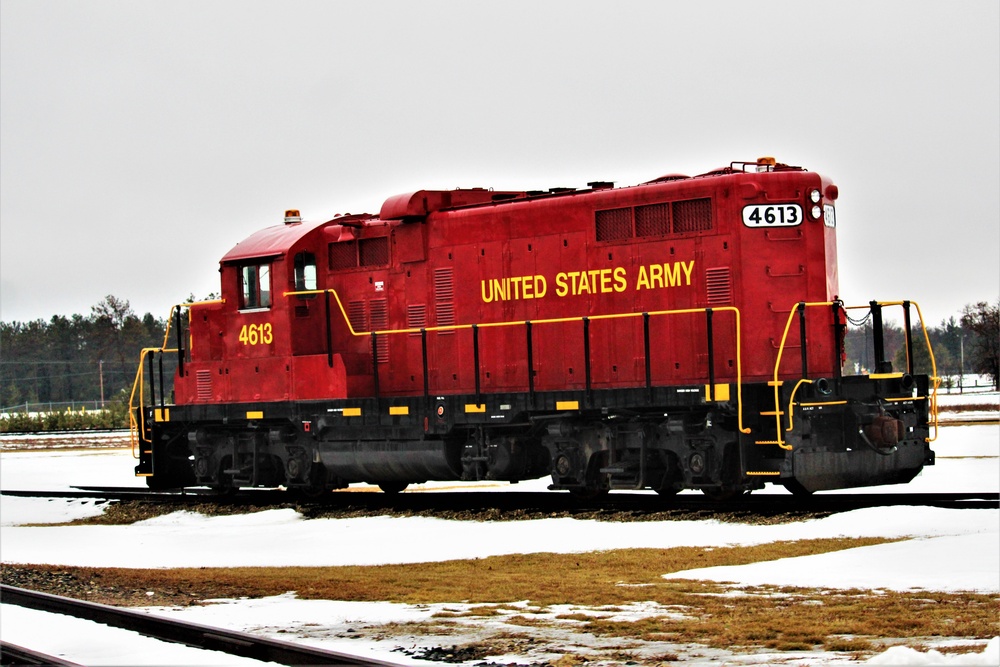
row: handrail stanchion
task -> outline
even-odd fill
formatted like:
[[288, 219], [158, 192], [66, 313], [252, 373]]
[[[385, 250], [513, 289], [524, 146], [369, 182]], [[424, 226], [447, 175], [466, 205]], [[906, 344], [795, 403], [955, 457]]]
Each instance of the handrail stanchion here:
[[838, 380], [842, 378], [843, 341], [842, 332], [846, 328], [846, 324], [841, 323], [840, 319], [842, 302], [836, 301], [832, 303], [834, 327], [834, 358], [833, 362], [834, 376]]
[[330, 315], [330, 296], [329, 292], [324, 292], [325, 300], [325, 313], [327, 358], [329, 368], [333, 368], [333, 355], [332, 332], [332, 325]]
[[592, 405], [592, 389], [590, 337], [589, 333], [590, 327], [590, 317], [583, 317], [584, 354], [585, 360], [585, 378], [586, 398], [588, 405]]
[[910, 300], [903, 300], [904, 322], [904, 329], [906, 353], [907, 365], [907, 373], [913, 375], [915, 364], [913, 354], [913, 345], [911, 331]]
[[650, 316], [648, 312], [642, 312], [643, 320], [644, 355], [645, 377], [645, 382], [647, 393], [647, 400], [652, 403], [651, 359], [651, 353], [650, 330], [649, 326], [650, 320]]
[[872, 316], [872, 327], [875, 367], [875, 373], [889, 372], [885, 365], [884, 338], [884, 333], [882, 315], [882, 307], [880, 303], [873, 300], [870, 305]]
[[423, 375], [424, 395], [425, 399], [429, 399], [429, 380], [428, 365], [427, 342], [427, 333], [426, 328], [420, 328], [421, 340], [422, 361]]
[[154, 360], [155, 352], [151, 352], [148, 356], [149, 380], [150, 398], [149, 403], [150, 407], [155, 407], [156, 403], [155, 378], [155, 373]]
[[707, 400], [711, 401], [714, 400], [715, 389], [714, 346], [713, 315], [713, 311], [710, 307], [705, 309], [706, 319], [706, 329], [708, 349], [708, 368], [709, 376]]
[[479, 329], [477, 324], [472, 324], [473, 342], [474, 366], [476, 406], [481, 405], [481, 391], [480, 368], [479, 333]]
[[161, 410], [165, 408], [165, 396], [164, 373], [163, 364], [164, 354], [161, 353], [158, 357], [159, 374], [160, 404]]
[[184, 377], [184, 364], [185, 350], [183, 344], [183, 330], [181, 316], [181, 307], [175, 307], [175, 325], [177, 341], [178, 367], [178, 372], [180, 377]]
[[379, 377], [378, 368], [377, 333], [373, 331], [371, 334], [371, 346], [373, 370], [374, 396], [377, 401], [380, 397]]
[[532, 322], [528, 319], [525, 323], [526, 333], [528, 386], [529, 390], [529, 400], [532, 407], [535, 407], [534, 369], [533, 360], [533, 347]]
[[806, 309], [805, 302], [799, 302], [800, 345], [800, 349], [802, 373], [803, 378], [808, 377], [807, 335], [806, 334]]

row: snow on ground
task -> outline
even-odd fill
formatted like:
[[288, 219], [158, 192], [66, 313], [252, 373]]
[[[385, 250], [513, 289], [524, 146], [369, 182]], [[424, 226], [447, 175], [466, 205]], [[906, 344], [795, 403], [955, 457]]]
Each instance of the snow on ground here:
[[[515, 553], [574, 553], [617, 548], [668, 548], [680, 546], [755, 545], [774, 541], [834, 537], [915, 537], [919, 540], [908, 543], [908, 560], [919, 561], [908, 573], [892, 565], [876, 583], [887, 588], [1000, 591], [1000, 561], [989, 543], [1000, 544], [1000, 514], [996, 509], [964, 510], [933, 508], [892, 507], [855, 510], [815, 520], [776, 525], [729, 524], [713, 520], [619, 523], [561, 518], [503, 522], [463, 522], [425, 517], [367, 517], [343, 519], [304, 519], [293, 509], [273, 509], [245, 515], [208, 517], [183, 510], [126, 526], [26, 527], [0, 526], [0, 556], [6, 562], [143, 568], [258, 566], [323, 566], [413, 563], [476, 558]], [[930, 538], [944, 538], [963, 545], [962, 553], [974, 544], [980, 545], [972, 560], [962, 558], [963, 578], [943, 579], [936, 565], [941, 542]], [[840, 586], [847, 571], [813, 570], [811, 586], [855, 587], [856, 583]], [[895, 563], [881, 548], [872, 546], [871, 563]], [[945, 572], [955, 568], [948, 562]]]
[[[526, 552], [575, 552], [616, 548], [731, 545], [834, 536], [909, 537], [902, 542], [744, 566], [691, 570], [666, 576], [734, 582], [739, 585], [773, 584], [815, 587], [1000, 592], [1000, 511], [894, 507], [865, 509], [787, 525], [756, 526], [705, 521], [658, 522], [621, 524], [570, 519], [549, 519], [513, 522], [460, 522], [422, 517], [383, 517], [303, 520], [293, 509], [280, 509], [229, 517], [207, 517], [182, 511], [127, 526], [45, 526], [102, 511], [92, 501], [27, 499], [5, 496], [0, 498], [0, 559], [7, 562], [136, 567], [267, 565], [327, 565], [420, 562]], [[426, 664], [390, 650], [395, 644], [366, 640], [345, 641], [352, 626], [430, 619], [443, 608], [458, 609], [462, 605], [415, 605], [296, 600], [293, 594], [260, 600], [221, 601], [202, 607], [152, 610], [207, 624], [297, 638], [336, 650], [362, 653], [397, 663]], [[938, 462], [910, 484], [856, 490], [862, 493], [955, 492], [997, 492], [1000, 487], [1000, 427], [993, 424], [942, 428], [934, 447]], [[0, 457], [0, 488], [65, 490], [74, 485], [142, 486], [131, 474], [134, 463], [128, 450], [62, 452], [5, 451]], [[91, 651], [82, 661], [91, 664], [140, 664], [137, 657], [114, 661], [100, 653], [100, 646], [124, 646], [123, 640], [99, 639], [88, 630], [49, 631], [50, 625], [31, 620], [20, 610], [5, 604], [0, 612], [0, 636], [44, 651], [52, 636], [63, 642], [47, 652], [60, 652], [66, 645]], [[982, 654], [928, 655], [898, 646], [875, 658], [883, 664], [1000, 664], [1000, 642], [993, 640]], [[848, 655], [820, 654], [719, 655], [719, 659], [731, 664], [845, 664]], [[167, 658], [156, 650], [158, 664], [215, 664], [213, 658], [191, 655]], [[546, 487], [544, 481], [494, 487], [505, 492], [534, 491]], [[435, 638], [410, 638], [410, 646], [434, 646]], [[635, 609], [634, 614], [664, 614], [664, 609]], [[430, 492], [444, 485], [425, 485], [421, 490]], [[281, 635], [282, 628], [295, 628], [294, 635]]]
[[[64, 657], [77, 664], [131, 667], [174, 665], [224, 666], [229, 667], [274, 664], [247, 659], [217, 651], [194, 649], [188, 646], [142, 636], [130, 631], [101, 624], [7, 604], [0, 604], [0, 630], [5, 641], [58, 657]], [[40, 628], [44, 634], [44, 640], [36, 639]]]
[[[688, 570], [665, 575], [666, 579], [688, 579], [738, 582], [742, 585], [758, 585], [771, 584], [806, 587], [908, 590], [916, 588], [938, 591], [967, 591], [1000, 592], [1000, 535], [997, 512], [990, 510], [985, 518], [984, 525], [974, 533], [932, 537], [923, 534], [907, 541], [852, 549], [846, 551], [735, 566], [723, 566]], [[839, 515], [850, 521], [854, 512]], [[914, 508], [901, 508], [912, 514]]]

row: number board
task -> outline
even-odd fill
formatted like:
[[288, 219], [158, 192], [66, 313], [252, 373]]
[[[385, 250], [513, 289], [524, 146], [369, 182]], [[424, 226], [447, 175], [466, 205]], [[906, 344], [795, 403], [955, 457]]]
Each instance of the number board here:
[[835, 210], [833, 206], [828, 204], [824, 206], [824, 222], [825, 226], [832, 228], [836, 228], [836, 223]]
[[753, 228], [766, 227], [787, 227], [800, 225], [802, 221], [802, 208], [797, 204], [777, 204], [775, 205], [749, 205], [744, 207], [742, 211], [743, 225]]

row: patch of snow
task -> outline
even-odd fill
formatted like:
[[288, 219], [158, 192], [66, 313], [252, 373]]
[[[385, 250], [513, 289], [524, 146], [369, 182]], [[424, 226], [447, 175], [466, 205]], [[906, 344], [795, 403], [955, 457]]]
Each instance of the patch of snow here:
[[25, 524], [52, 524], [69, 522], [80, 519], [103, 515], [106, 502], [86, 499], [33, 498], [12, 496], [4, 497], [0, 505], [0, 526], [11, 526]]
[[921, 652], [905, 646], [895, 646], [868, 660], [866, 664], [881, 665], [985, 665], [994, 667], [1000, 664], [1000, 637], [993, 637], [983, 651], [963, 654], [945, 654], [932, 649], [926, 652]]
[[912, 590], [1000, 592], [1000, 551], [997, 547], [1000, 531], [996, 530], [949, 537], [926, 537], [894, 543], [857, 548], [836, 552], [734, 566], [722, 566], [687, 570], [664, 575], [665, 579], [687, 579], [733, 582], [740, 586], [772, 585], [845, 589], [849, 588], [908, 591]]
[[60, 614], [53, 614], [9, 604], [0, 604], [2, 637], [4, 641], [56, 657], [63, 657], [72, 662], [89, 665], [132, 667], [172, 665], [183, 665], [249, 667], [278, 664], [248, 659], [217, 651], [199, 649], [180, 644], [142, 636], [134, 632]]

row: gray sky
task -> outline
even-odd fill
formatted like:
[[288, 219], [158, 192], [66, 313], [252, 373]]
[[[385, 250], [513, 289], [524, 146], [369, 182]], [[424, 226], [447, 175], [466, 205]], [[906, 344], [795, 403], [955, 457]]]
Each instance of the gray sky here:
[[279, 223], [285, 208], [300, 208], [306, 220], [379, 209], [387, 196], [422, 188], [540, 189], [606, 179], [627, 186], [671, 172], [694, 174], [764, 154], [829, 175], [837, 182], [841, 296], [849, 302], [909, 298], [919, 302], [932, 325], [972, 301], [997, 299], [1000, 288], [1000, 6], [995, 0], [952, 2], [361, 2], [188, 2], [1, 0], [0, 5], [0, 319], [7, 321], [83, 313], [109, 293], [130, 300], [135, 312], [166, 316], [171, 304], [218, 290], [218, 260], [232, 245], [261, 227]]

